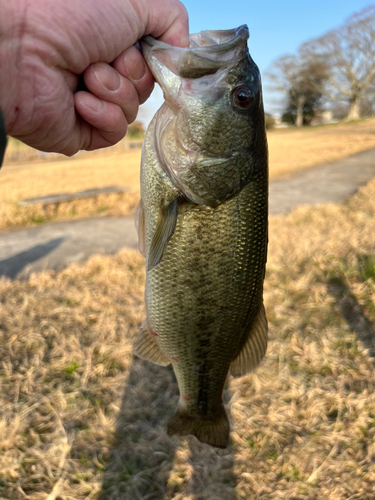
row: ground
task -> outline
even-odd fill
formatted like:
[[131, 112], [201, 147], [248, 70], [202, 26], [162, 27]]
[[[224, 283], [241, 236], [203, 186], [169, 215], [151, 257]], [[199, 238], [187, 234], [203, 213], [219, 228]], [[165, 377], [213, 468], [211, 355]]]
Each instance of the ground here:
[[[6, 162], [0, 174], [0, 231], [13, 228], [40, 224], [44, 222], [102, 215], [128, 215], [134, 211], [139, 199], [139, 173], [141, 149], [126, 151], [118, 147], [113, 150], [109, 149], [92, 153], [81, 153], [72, 158], [58, 159], [54, 157], [44, 156], [42, 161]], [[268, 134], [270, 157], [270, 178], [274, 179], [316, 164], [336, 160], [375, 146], [375, 118], [353, 123], [343, 123], [300, 130], [294, 128], [271, 130]], [[17, 202], [24, 199], [56, 193], [71, 192], [114, 185], [129, 186], [129, 192], [121, 194], [102, 195], [95, 199], [81, 200], [53, 205], [40, 204], [29, 207], [18, 207]], [[8, 155], [9, 160], [17, 144], [11, 142]], [[18, 143], [18, 148], [24, 147]]]
[[144, 500], [290, 499], [297, 500], [372, 500], [375, 496], [375, 380], [373, 374], [375, 350], [375, 257], [374, 253], [375, 179], [344, 204], [300, 208], [287, 215], [271, 216], [268, 266], [265, 284], [265, 301], [269, 325], [269, 346], [266, 357], [257, 371], [239, 379], [229, 378], [224, 397], [232, 428], [229, 448], [220, 451], [200, 443], [194, 438], [168, 438], [165, 425], [177, 406], [178, 394], [173, 371], [133, 357], [132, 346], [144, 314], [144, 260], [136, 251], [123, 251], [112, 257], [93, 256], [86, 264], [75, 264], [62, 271], [34, 274], [26, 281], [0, 280], [0, 398], [0, 499], [63, 500], [113, 500], [117, 499]]

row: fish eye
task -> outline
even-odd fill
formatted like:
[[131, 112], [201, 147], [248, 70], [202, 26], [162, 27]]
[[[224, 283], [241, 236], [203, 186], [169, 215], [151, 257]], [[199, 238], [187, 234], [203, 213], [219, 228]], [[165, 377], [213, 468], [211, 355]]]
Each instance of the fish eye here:
[[240, 86], [235, 89], [233, 93], [233, 100], [236, 107], [243, 109], [249, 108], [252, 103], [254, 98], [254, 94], [253, 93], [248, 87], [244, 86]]

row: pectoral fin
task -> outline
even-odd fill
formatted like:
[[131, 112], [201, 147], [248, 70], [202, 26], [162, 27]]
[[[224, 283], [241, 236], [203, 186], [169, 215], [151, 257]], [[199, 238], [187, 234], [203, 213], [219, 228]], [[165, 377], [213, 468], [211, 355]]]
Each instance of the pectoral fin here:
[[262, 305], [253, 326], [248, 335], [248, 337], [241, 351], [233, 361], [230, 366], [230, 372], [235, 378], [246, 374], [256, 368], [264, 356], [267, 348], [267, 334], [268, 326], [264, 306]]
[[169, 359], [161, 352], [159, 347], [155, 339], [157, 335], [150, 330], [147, 323], [147, 319], [141, 324], [141, 332], [139, 336], [134, 345], [134, 353], [139, 357], [159, 365], [165, 366], [170, 363]]
[[179, 187], [186, 197], [195, 203], [208, 206], [212, 208], [216, 208], [241, 190], [248, 181], [249, 173], [248, 167], [245, 173], [241, 171], [241, 167], [236, 154], [231, 156], [222, 158], [209, 158], [211, 157], [197, 159], [189, 168], [179, 172], [177, 176]]
[[147, 269], [149, 271], [158, 264], [159, 264], [162, 258], [168, 242], [174, 233], [177, 221], [179, 204], [179, 196], [176, 196], [168, 205], [162, 206], [160, 210], [156, 228], [154, 235], [153, 235], [149, 251]]

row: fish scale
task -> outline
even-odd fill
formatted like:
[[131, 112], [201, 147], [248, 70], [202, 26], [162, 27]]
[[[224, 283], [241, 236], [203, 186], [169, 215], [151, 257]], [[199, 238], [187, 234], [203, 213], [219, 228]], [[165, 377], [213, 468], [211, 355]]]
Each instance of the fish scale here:
[[[193, 434], [202, 441], [215, 446], [224, 447], [228, 444], [229, 425], [222, 401], [222, 394], [229, 369], [237, 377], [255, 368], [264, 355], [267, 341], [267, 327], [263, 304], [263, 284], [266, 260], [267, 235], [268, 183], [267, 148], [259, 77], [256, 105], [246, 114], [233, 108], [232, 96], [239, 84], [256, 81], [257, 69], [249, 55], [242, 39], [244, 57], [236, 62], [238, 70], [229, 67], [227, 74], [217, 75], [221, 79], [215, 89], [215, 98], [222, 99], [213, 103], [212, 97], [203, 98], [192, 111], [191, 106], [207, 82], [208, 95], [214, 76], [212, 68], [218, 56], [209, 62], [209, 77], [205, 77], [200, 54], [198, 59], [189, 58], [199, 64], [199, 86], [193, 100], [189, 93], [185, 103], [180, 91], [177, 105], [168, 94], [168, 86], [176, 83], [172, 74], [166, 72], [167, 77], [160, 76], [148, 48], [142, 45], [148, 64], [164, 90], [166, 102], [155, 116], [148, 129], [143, 150], [141, 171], [140, 238], [144, 243], [147, 269], [145, 294], [147, 318], [135, 347], [136, 354], [159, 364], [172, 364], [180, 390], [179, 409], [167, 428], [170, 434]], [[177, 119], [168, 121], [168, 141], [160, 142], [160, 125], [171, 110], [176, 113]], [[183, 164], [187, 149], [179, 149], [179, 140], [185, 145], [194, 143], [197, 161]], [[222, 139], [218, 142], [218, 120], [222, 120], [223, 113], [233, 121], [223, 125]], [[189, 81], [189, 92], [194, 92], [194, 82]], [[239, 83], [233, 76], [237, 74], [242, 79]], [[200, 126], [195, 126], [200, 112]], [[235, 33], [245, 33], [240, 27]], [[217, 88], [222, 88], [222, 97], [218, 92]], [[188, 176], [179, 174], [182, 169]]]

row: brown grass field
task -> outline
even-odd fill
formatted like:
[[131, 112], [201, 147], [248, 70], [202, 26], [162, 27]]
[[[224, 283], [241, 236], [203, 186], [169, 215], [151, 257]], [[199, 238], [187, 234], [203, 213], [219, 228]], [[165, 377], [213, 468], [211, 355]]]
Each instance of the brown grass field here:
[[[27, 163], [5, 163], [0, 175], [0, 230], [5, 230], [13, 227], [31, 225], [55, 220], [102, 215], [126, 215], [133, 212], [139, 197], [139, 172], [141, 151], [123, 151], [116, 148], [107, 150], [80, 154], [72, 158], [45, 160], [37, 162], [31, 161]], [[320, 163], [335, 160], [375, 146], [375, 118], [354, 123], [343, 123], [299, 130], [293, 128], [272, 130], [268, 134], [270, 157], [270, 175], [271, 179]], [[131, 191], [120, 195], [103, 195], [95, 199], [79, 200], [50, 206], [41, 204], [20, 208], [16, 202], [24, 199], [58, 193], [67, 193], [112, 185], [129, 186]], [[11, 141], [9, 148], [9, 157], [15, 147], [19, 148], [26, 147]]]
[[133, 358], [132, 345], [144, 316], [144, 260], [137, 252], [123, 251], [113, 257], [94, 256], [85, 264], [75, 264], [62, 271], [33, 275], [25, 282], [0, 279], [0, 498], [12, 500], [285, 500], [371, 500], [375, 498], [375, 385], [374, 370], [375, 348], [375, 179], [344, 204], [297, 209], [289, 215], [270, 218], [270, 247], [265, 289], [270, 341], [266, 358], [255, 372], [239, 379], [229, 378], [224, 397], [232, 428], [230, 446], [225, 450], [212, 449], [193, 438], [169, 438], [165, 427], [178, 403], [177, 387], [172, 370]]

